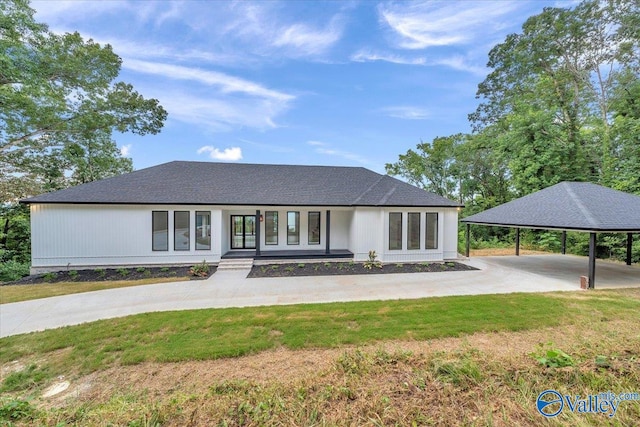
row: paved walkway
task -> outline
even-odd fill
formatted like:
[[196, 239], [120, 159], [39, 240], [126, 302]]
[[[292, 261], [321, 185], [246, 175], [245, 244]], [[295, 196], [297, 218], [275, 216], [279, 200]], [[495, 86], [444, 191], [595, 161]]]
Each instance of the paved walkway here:
[[[579, 289], [579, 276], [586, 274], [586, 258], [569, 256], [544, 255], [520, 257], [477, 257], [465, 262], [481, 270], [454, 272], [309, 277], [246, 279], [247, 271], [218, 271], [205, 281], [167, 283], [82, 293], [0, 305], [0, 337], [146, 312], [209, 308], [239, 307], [269, 305], [367, 300], [409, 299], [438, 296], [488, 294], [522, 292], [570, 291]], [[599, 262], [596, 271], [599, 288], [606, 286], [606, 277], [599, 277], [604, 273], [613, 274], [615, 286], [640, 286], [640, 266], [614, 265], [613, 269], [604, 266], [609, 263]], [[561, 275], [554, 273], [561, 268], [569, 272]]]

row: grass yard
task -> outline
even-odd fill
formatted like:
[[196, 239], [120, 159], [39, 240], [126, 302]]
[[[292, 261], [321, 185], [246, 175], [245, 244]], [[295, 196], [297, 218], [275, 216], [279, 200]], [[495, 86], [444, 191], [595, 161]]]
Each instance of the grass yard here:
[[151, 284], [190, 280], [186, 277], [169, 277], [165, 278], [152, 278], [133, 280], [100, 281], [86, 282], [68, 282], [14, 285], [6, 285], [0, 286], [0, 304], [30, 300], [55, 296], [110, 289]]
[[[392, 425], [432, 424], [451, 425], [538, 425], [544, 421], [535, 408], [535, 398], [548, 387], [570, 394], [640, 391], [640, 289], [540, 294], [515, 294], [449, 297], [404, 301], [384, 301], [151, 313], [0, 339], [0, 363], [4, 369], [0, 406], [0, 423], [14, 414], [12, 421], [21, 424], [132, 425]], [[597, 425], [611, 420], [604, 415], [563, 414], [549, 425]], [[640, 402], [624, 402], [611, 422], [629, 426], [640, 418]], [[557, 348], [571, 355], [571, 364], [561, 368], [543, 367], [536, 359]], [[62, 378], [72, 383], [66, 398], [42, 398], [42, 391]], [[551, 341], [544, 349], [537, 345]]]

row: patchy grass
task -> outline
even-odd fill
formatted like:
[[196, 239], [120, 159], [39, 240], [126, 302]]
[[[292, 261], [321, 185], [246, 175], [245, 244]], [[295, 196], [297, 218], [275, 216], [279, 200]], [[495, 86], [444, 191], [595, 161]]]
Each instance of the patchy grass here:
[[[112, 425], [454, 425], [535, 426], [544, 423], [551, 425], [635, 425], [640, 417], [640, 402], [622, 402], [614, 418], [596, 414], [573, 414], [566, 410], [557, 419], [545, 420], [535, 409], [538, 393], [551, 388], [564, 394], [585, 396], [602, 392], [634, 392], [640, 390], [640, 289], [448, 297], [406, 301], [387, 301], [152, 313], [0, 339], [0, 363], [5, 367], [19, 365], [23, 368], [2, 375], [4, 392], [0, 398], [0, 425], [104, 425], [106, 419]], [[539, 362], [539, 353], [559, 348], [574, 361], [570, 366], [554, 367]], [[63, 376], [73, 384], [65, 394], [49, 398], [39, 397], [45, 386]]]
[[0, 304], [16, 302], [63, 295], [117, 288], [136, 286], [159, 283], [182, 281], [190, 280], [188, 277], [169, 277], [165, 278], [152, 278], [136, 280], [127, 280], [84, 282], [68, 282], [37, 284], [9, 285], [0, 286]]
[[151, 361], [160, 362], [175, 362], [240, 356], [278, 347], [293, 349], [310, 348], [332, 348], [348, 344], [357, 345], [388, 340], [420, 340], [496, 331], [514, 331], [601, 321], [637, 315], [640, 305], [639, 289], [625, 290], [538, 294], [515, 294], [447, 297], [412, 300], [362, 302], [199, 310], [147, 313], [0, 339], [0, 363], [26, 358], [44, 359], [55, 352], [55, 373], [80, 372], [85, 373], [118, 365], [128, 365]]

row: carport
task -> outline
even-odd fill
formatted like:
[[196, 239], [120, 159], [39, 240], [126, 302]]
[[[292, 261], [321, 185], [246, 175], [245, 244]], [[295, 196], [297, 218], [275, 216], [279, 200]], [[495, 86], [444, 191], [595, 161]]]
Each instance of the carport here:
[[566, 231], [586, 232], [590, 233], [588, 270], [589, 288], [595, 288], [596, 245], [596, 236], [598, 232], [627, 233], [626, 264], [631, 265], [631, 254], [633, 234], [640, 233], [640, 197], [591, 183], [575, 182], [563, 182], [461, 220], [466, 226], [466, 256], [469, 257], [470, 233], [470, 224], [516, 228], [516, 255], [519, 255], [520, 228], [555, 230], [562, 231], [562, 254], [566, 251]]

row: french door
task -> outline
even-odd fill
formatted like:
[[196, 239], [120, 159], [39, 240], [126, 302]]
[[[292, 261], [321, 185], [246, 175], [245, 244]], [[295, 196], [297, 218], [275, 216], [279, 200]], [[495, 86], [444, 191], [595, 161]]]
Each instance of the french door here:
[[256, 231], [255, 229], [256, 215], [231, 215], [231, 249], [256, 249]]

